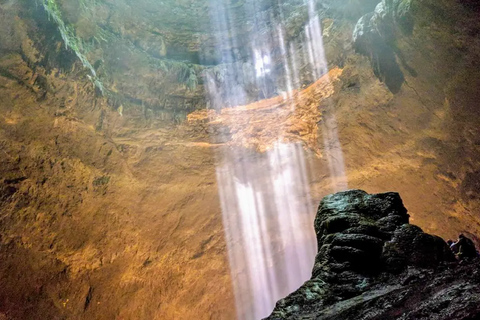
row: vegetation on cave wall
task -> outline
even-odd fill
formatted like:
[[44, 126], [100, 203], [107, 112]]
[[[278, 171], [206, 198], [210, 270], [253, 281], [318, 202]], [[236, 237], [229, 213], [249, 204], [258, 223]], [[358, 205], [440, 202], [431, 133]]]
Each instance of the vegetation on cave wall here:
[[103, 93], [104, 89], [102, 84], [98, 78], [95, 70], [85, 55], [82, 51], [82, 40], [76, 36], [74, 27], [65, 23], [62, 18], [62, 15], [57, 3], [56, 0], [41, 0], [41, 3], [51, 19], [52, 19], [57, 26], [60, 33], [62, 37], [65, 47], [73, 51], [81, 62], [82, 62], [83, 66], [89, 70], [91, 74], [91, 79], [97, 88]]
[[[100, 4], [96, 1], [83, 0], [76, 4], [74, 16], [67, 10], [70, 4], [68, 1], [60, 2], [56, 0], [37, 0], [43, 7], [51, 20], [56, 24], [65, 46], [69, 50], [73, 51], [89, 73], [88, 77], [103, 95], [107, 96], [116, 108], [122, 106], [122, 108], [141, 104], [144, 107], [153, 108], [161, 102], [146, 98], [139, 93], [118, 86], [123, 82], [129, 85], [137, 80], [128, 81], [139, 76], [132, 76], [137, 71], [149, 77], [160, 77], [161, 82], [154, 81], [157, 93], [160, 97], [170, 94], [168, 92], [158, 93], [169, 84], [173, 87], [174, 94], [179, 95], [178, 90], [184, 88], [186, 93], [179, 93], [186, 95], [192, 94], [196, 91], [201, 80], [199, 76], [204, 68], [193, 64], [164, 57], [157, 57], [147, 54], [148, 48], [143, 48], [138, 43], [134, 43], [114, 30], [108, 24], [100, 26], [94, 18], [94, 12]], [[134, 89], [144, 93], [148, 88], [139, 88], [135, 83]], [[151, 72], [156, 72], [156, 76], [150, 76]], [[88, 25], [88, 32], [84, 26]]]
[[[108, 95], [114, 98], [117, 108], [121, 103], [125, 108], [142, 106], [154, 111], [169, 110], [176, 112], [187, 112], [206, 107], [208, 103], [203, 83], [206, 76], [220, 85], [234, 77], [244, 89], [249, 103], [263, 96], [255, 84], [254, 65], [252, 58], [252, 43], [260, 43], [274, 57], [277, 82], [270, 93], [284, 91], [282, 60], [274, 50], [276, 45], [272, 27], [280, 24], [284, 25], [286, 45], [297, 47], [297, 51], [294, 55], [298, 65], [304, 65], [301, 46], [303, 32], [309, 17], [304, 1], [290, 0], [280, 3], [265, 1], [254, 2], [250, 0], [230, 2], [194, 1], [168, 1], [158, 2], [146, 0], [127, 1], [65, 0], [36, 0], [42, 3], [53, 17], [58, 26], [66, 45], [76, 53]], [[220, 30], [216, 10], [223, 7], [231, 13], [231, 26]], [[301, 69], [301, 79], [295, 86], [311, 83], [315, 80], [305, 67]], [[336, 10], [329, 0], [316, 5], [320, 15], [329, 10]], [[334, 66], [343, 55], [333, 52], [327, 53]], [[237, 77], [232, 70], [245, 70], [246, 75]], [[334, 24], [333, 33], [345, 27]], [[257, 10], [253, 16], [250, 11], [254, 6]], [[359, 12], [351, 15], [356, 16], [365, 10]]]

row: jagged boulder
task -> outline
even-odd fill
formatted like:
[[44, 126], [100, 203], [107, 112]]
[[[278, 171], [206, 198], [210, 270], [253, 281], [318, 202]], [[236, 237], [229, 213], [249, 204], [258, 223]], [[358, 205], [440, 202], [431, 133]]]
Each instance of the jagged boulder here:
[[[418, 319], [418, 314], [425, 314], [424, 319], [464, 319], [465, 315], [472, 316], [480, 316], [480, 294], [478, 264], [463, 266], [462, 276], [455, 279], [455, 258], [443, 239], [423, 232], [419, 227], [409, 224], [409, 216], [398, 193], [369, 194], [361, 190], [350, 190], [327, 196], [321, 201], [315, 221], [315, 227], [318, 244], [318, 253], [316, 257], [311, 279], [296, 291], [278, 302], [269, 319], [377, 319], [392, 318], [405, 319]], [[412, 302], [408, 295], [414, 295], [418, 301], [418, 305]], [[468, 304], [462, 304], [466, 295], [470, 299]], [[409, 299], [411, 305], [403, 305], [402, 301]], [[457, 300], [450, 302], [445, 295]]]

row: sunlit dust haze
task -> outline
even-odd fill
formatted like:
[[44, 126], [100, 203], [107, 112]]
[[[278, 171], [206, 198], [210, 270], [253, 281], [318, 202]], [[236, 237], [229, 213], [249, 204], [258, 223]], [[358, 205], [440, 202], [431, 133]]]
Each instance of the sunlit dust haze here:
[[[253, 152], [248, 148], [225, 146], [218, 148], [216, 154], [216, 172], [219, 189], [231, 274], [235, 296], [238, 319], [257, 319], [267, 316], [273, 308], [276, 301], [298, 287], [309, 278], [315, 254], [313, 224], [314, 214], [307, 178], [308, 174], [302, 144], [285, 140], [286, 127], [273, 140], [257, 148], [262, 152]], [[217, 74], [207, 73], [205, 81], [207, 87], [209, 106], [218, 113], [224, 113], [226, 107], [241, 109], [247, 104], [244, 78], [257, 87], [260, 100], [280, 95], [289, 105], [289, 114], [295, 113], [295, 104], [292, 98], [293, 89], [301, 86], [298, 69], [297, 51], [293, 46], [287, 47], [281, 20], [269, 33], [260, 27], [270, 21], [258, 21], [251, 32], [252, 37], [249, 50], [254, 67], [251, 71], [240, 64], [235, 64], [230, 73], [222, 75], [222, 83], [216, 81]], [[323, 46], [321, 25], [314, 9], [314, 1], [308, 0], [309, 21], [303, 31], [303, 56], [306, 61], [301, 61], [302, 65], [307, 65], [314, 80], [326, 75], [328, 69]], [[211, 1], [212, 30], [229, 30], [228, 35], [224, 33], [218, 36], [217, 42], [222, 44], [218, 49], [217, 55], [225, 62], [237, 59], [234, 52], [220, 50], [228, 43], [235, 48], [237, 30], [232, 22], [238, 14], [249, 14], [254, 16], [257, 9], [253, 3], [242, 7], [246, 12], [233, 11], [222, 1]], [[324, 115], [322, 127], [325, 152], [322, 156], [327, 158], [332, 184], [332, 191], [347, 189], [342, 149], [338, 136], [334, 114]], [[284, 91], [272, 93], [270, 83], [276, 80], [272, 59], [281, 59], [285, 74]], [[239, 119], [234, 114], [228, 118], [227, 126], [233, 127]], [[273, 57], [274, 48], [264, 45], [274, 43], [281, 52]], [[250, 121], [239, 131], [250, 132]], [[212, 135], [212, 140], [221, 141], [222, 137]], [[252, 132], [249, 138], [255, 139]]]

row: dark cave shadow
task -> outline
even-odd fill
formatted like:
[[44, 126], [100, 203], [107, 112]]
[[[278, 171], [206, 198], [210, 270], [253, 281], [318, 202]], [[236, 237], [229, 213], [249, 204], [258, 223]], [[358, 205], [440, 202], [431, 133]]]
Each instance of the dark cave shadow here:
[[384, 82], [390, 91], [395, 94], [399, 92], [405, 80], [404, 75], [397, 61], [395, 52], [393, 48], [385, 42], [382, 38], [379, 37], [371, 42], [371, 62], [375, 75]]
[[404, 55], [399, 48], [394, 45], [392, 45], [393, 50], [396, 55], [400, 61], [403, 68], [413, 77], [417, 77], [418, 75], [418, 74], [415, 69], [408, 64]]

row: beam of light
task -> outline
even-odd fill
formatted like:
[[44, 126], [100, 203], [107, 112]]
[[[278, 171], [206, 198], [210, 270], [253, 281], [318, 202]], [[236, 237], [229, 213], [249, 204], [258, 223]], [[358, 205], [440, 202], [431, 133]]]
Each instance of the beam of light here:
[[[340, 191], [348, 189], [343, 153], [340, 141], [338, 136], [337, 123], [336, 118], [334, 113], [323, 113], [322, 129], [324, 144], [324, 152], [327, 159], [331, 180], [332, 178], [332, 188], [334, 192]], [[308, 9], [309, 21], [305, 28], [308, 55], [312, 69], [313, 76], [317, 79], [328, 71], [327, 61], [325, 55], [323, 41], [322, 30], [319, 17], [315, 12], [315, 4], [314, 0], [308, 0]]]
[[313, 76], [317, 79], [328, 71], [327, 62], [325, 56], [322, 33], [319, 16], [315, 12], [315, 4], [314, 0], [308, 0], [308, 12], [309, 20], [305, 28], [306, 40], [307, 49]]
[[293, 90], [292, 78], [293, 78], [290, 68], [289, 63], [288, 55], [286, 50], [283, 27], [281, 25], [277, 26], [277, 31], [279, 43], [280, 44], [281, 54], [285, 70], [286, 80], [286, 97], [284, 97], [284, 99], [289, 98], [291, 98], [291, 93]]
[[285, 144], [279, 143], [258, 158], [250, 159], [239, 153], [226, 151], [228, 159], [217, 167], [217, 176], [230, 264], [238, 315], [238, 319], [259, 319], [268, 315], [272, 310], [276, 301], [298, 287], [309, 278], [315, 253], [315, 244], [312, 227], [313, 217], [302, 146], [298, 144]]
[[[313, 226], [315, 207], [311, 201], [303, 148], [300, 143], [285, 143], [286, 131], [262, 153], [254, 152], [242, 146], [223, 145], [216, 150], [216, 172], [238, 319], [243, 320], [260, 319], [270, 314], [276, 301], [293, 291], [309, 278], [314, 261], [316, 241]], [[307, 0], [309, 19], [305, 26], [302, 45], [287, 41], [281, 21], [266, 29], [259, 30], [267, 21], [256, 21], [254, 29], [250, 32], [251, 44], [250, 57], [242, 63], [231, 63], [229, 72], [220, 75], [210, 71], [204, 76], [210, 105], [217, 110], [230, 106], [239, 106], [247, 103], [248, 96], [245, 83], [255, 84], [265, 98], [269, 95], [268, 81], [284, 80], [282, 89], [285, 101], [290, 101], [290, 112], [296, 111], [292, 90], [301, 85], [300, 74], [306, 73], [297, 66], [307, 64], [311, 75], [315, 80], [328, 71], [324, 52], [320, 21], [315, 12], [312, 0]], [[255, 2], [247, 2], [231, 11], [225, 0], [211, 0], [212, 28], [218, 35], [218, 53], [222, 55], [222, 61], [234, 61], [233, 54], [224, 47], [236, 48], [239, 32], [231, 21], [236, 21], [236, 14], [256, 16]], [[347, 188], [342, 153], [334, 114], [324, 117], [321, 129], [324, 137], [324, 146], [334, 190]], [[233, 112], [224, 125], [231, 128], [241, 115], [239, 110], [238, 114]], [[283, 79], [276, 79], [277, 71], [273, 65], [279, 61], [283, 64]], [[215, 141], [229, 141], [225, 130], [211, 130], [218, 132]]]

